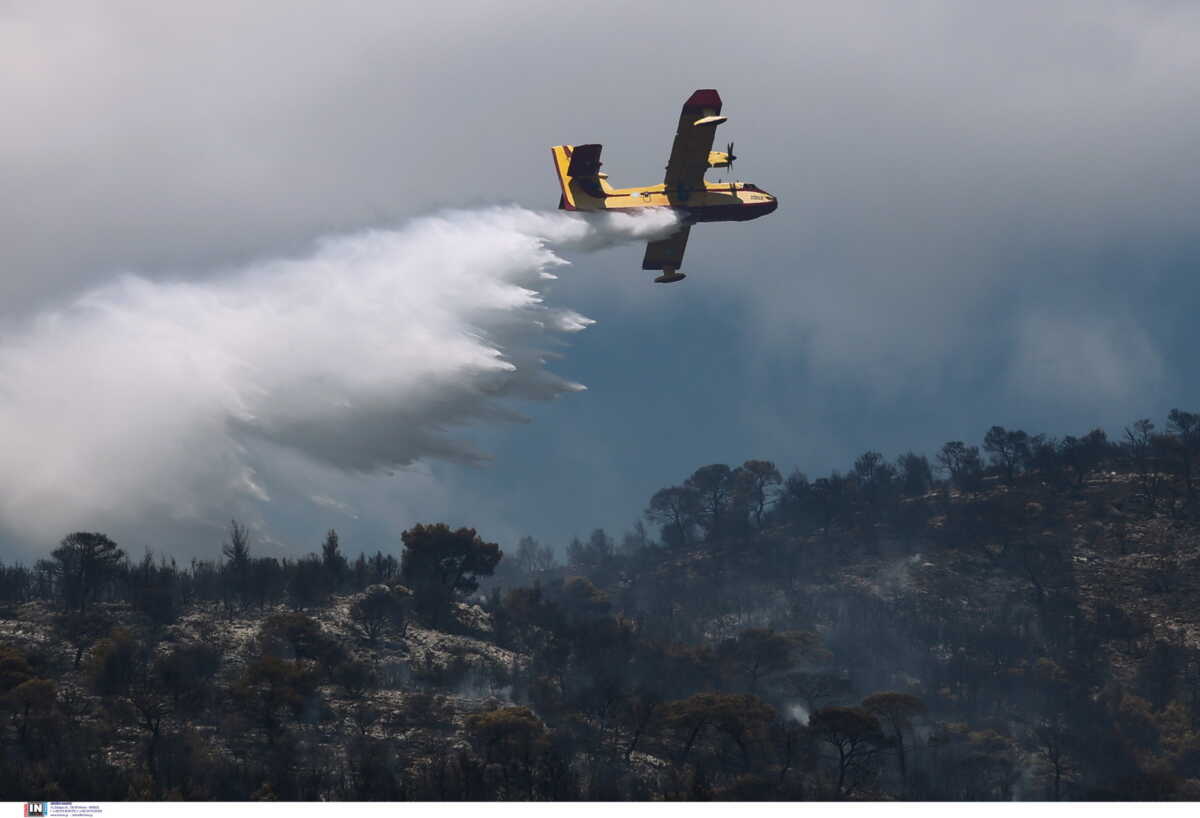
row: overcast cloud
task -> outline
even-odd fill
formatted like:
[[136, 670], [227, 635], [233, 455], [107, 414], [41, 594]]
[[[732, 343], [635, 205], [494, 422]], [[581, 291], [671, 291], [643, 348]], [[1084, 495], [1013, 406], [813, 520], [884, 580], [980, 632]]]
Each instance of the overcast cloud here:
[[[501, 538], [529, 532], [555, 543], [595, 525], [620, 526], [636, 517], [651, 492], [709, 461], [766, 457], [813, 472], [843, 464], [864, 449], [934, 448], [950, 436], [977, 440], [992, 422], [1062, 435], [1200, 404], [1192, 372], [1200, 179], [1200, 7], [1170, 2], [879, 3], [672, 4], [454, 3], [412, 11], [387, 3], [17, 3], [0, 6], [0, 191], [0, 315], [17, 327], [126, 272], [151, 281], [202, 282], [309, 251], [317, 237], [388, 227], [440, 208], [511, 203], [551, 209], [557, 201], [548, 145], [602, 141], [606, 168], [617, 186], [659, 179], [680, 103], [696, 87], [718, 87], [730, 119], [717, 138], [737, 140], [737, 172], [781, 197], [778, 212], [742, 225], [702, 225], [692, 232], [683, 285], [650, 286], [631, 247], [580, 257], [546, 293], [552, 303], [598, 319], [552, 368], [591, 389], [530, 410], [531, 424], [477, 427], [468, 443], [495, 458], [482, 469], [419, 459], [396, 479], [324, 472], [279, 456], [262, 462], [302, 502], [254, 505], [263, 537], [307, 549], [329, 525], [357, 532], [363, 546], [387, 545], [411, 521], [435, 517], [473, 523]], [[75, 377], [65, 362], [43, 376]]]

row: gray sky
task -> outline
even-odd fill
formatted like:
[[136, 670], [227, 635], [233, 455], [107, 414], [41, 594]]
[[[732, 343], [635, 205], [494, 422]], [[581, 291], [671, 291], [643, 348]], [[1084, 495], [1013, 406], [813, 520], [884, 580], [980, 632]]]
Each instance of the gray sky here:
[[[615, 530], [633, 521], [651, 493], [709, 462], [764, 457], [814, 473], [845, 465], [865, 449], [931, 451], [951, 437], [977, 441], [992, 423], [1063, 435], [1200, 405], [1194, 367], [1200, 183], [1200, 6], [1170, 2], [688, 4], [450, 3], [413, 13], [389, 3], [199, 3], [11, 3], [0, 5], [0, 191], [0, 314], [10, 328], [126, 271], [154, 279], [202, 282], [255, 262], [307, 253], [318, 237], [398, 223], [439, 208], [504, 203], [551, 209], [557, 202], [549, 145], [602, 141], [606, 168], [617, 186], [659, 181], [680, 104], [694, 88], [717, 87], [729, 118], [717, 141], [737, 140], [737, 173], [781, 197], [777, 213], [748, 224], [702, 225], [693, 231], [682, 285], [651, 286], [635, 246], [576, 256], [546, 297], [598, 321], [571, 341], [550, 369], [590, 391], [519, 407], [532, 423], [475, 425], [463, 436], [495, 458], [483, 468], [423, 460], [395, 478], [335, 474], [280, 457], [276, 479], [305, 484], [296, 494], [329, 500], [247, 509], [282, 549], [315, 547], [324, 529], [336, 525], [350, 548], [395, 547], [398, 531], [417, 519], [448, 518], [504, 541], [528, 532], [555, 545], [600, 524]], [[212, 527], [152, 537], [130, 524], [118, 537], [135, 551], [144, 545], [200, 553]], [[9, 551], [23, 555], [42, 546], [13, 539]]]

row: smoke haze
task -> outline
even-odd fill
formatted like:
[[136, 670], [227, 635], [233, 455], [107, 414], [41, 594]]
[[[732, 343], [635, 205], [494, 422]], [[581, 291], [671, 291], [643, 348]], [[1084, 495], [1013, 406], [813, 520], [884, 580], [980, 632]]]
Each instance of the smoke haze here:
[[[262, 262], [197, 282], [160, 282], [129, 274], [85, 294], [0, 338], [0, 524], [23, 539], [49, 542], [76, 528], [120, 530], [133, 524], [154, 526], [161, 536], [227, 519], [240, 504], [270, 502], [275, 488], [264, 475], [283, 470], [284, 462], [309, 471], [310, 482], [320, 483], [319, 473], [376, 473], [406, 466], [427, 457], [474, 465], [487, 458], [451, 430], [480, 421], [521, 419], [512, 400], [545, 400], [585, 388], [546, 369], [564, 335], [584, 329], [593, 321], [569, 309], [547, 304], [541, 291], [565, 262], [555, 249], [588, 250], [665, 235], [677, 224], [672, 213], [589, 217], [500, 207], [440, 213], [395, 230], [375, 230], [324, 240], [306, 257]], [[338, 498], [315, 492], [309, 501], [337, 510]]]

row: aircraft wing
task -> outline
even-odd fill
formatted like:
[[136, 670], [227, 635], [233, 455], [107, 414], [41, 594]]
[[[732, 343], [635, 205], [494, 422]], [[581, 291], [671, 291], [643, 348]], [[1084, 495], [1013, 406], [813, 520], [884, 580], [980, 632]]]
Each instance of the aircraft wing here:
[[684, 104], [666, 170], [665, 183], [669, 195], [674, 190], [703, 188], [703, 178], [708, 166], [709, 153], [712, 149], [716, 126], [725, 121], [725, 117], [719, 116], [722, 102], [717, 90], [703, 89], [695, 92]]
[[665, 239], [648, 242], [643, 262], [642, 269], [647, 270], [663, 270], [667, 269], [678, 270], [681, 264], [690, 231], [690, 225], [684, 225], [676, 233]]

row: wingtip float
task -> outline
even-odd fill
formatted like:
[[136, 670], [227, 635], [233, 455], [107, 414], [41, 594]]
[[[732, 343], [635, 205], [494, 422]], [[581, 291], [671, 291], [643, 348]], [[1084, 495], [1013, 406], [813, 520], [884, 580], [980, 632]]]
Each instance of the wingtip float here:
[[778, 204], [777, 198], [749, 182], [709, 182], [703, 177], [708, 168], [730, 168], [736, 158], [731, 141], [725, 151], [712, 151], [716, 127], [728, 119], [721, 115], [722, 100], [715, 89], [701, 89], [692, 94], [683, 105], [663, 184], [614, 190], [600, 169], [601, 144], [555, 146], [551, 148], [561, 189], [560, 209], [589, 212], [627, 212], [652, 208], [668, 208], [679, 213], [682, 226], [676, 233], [662, 240], [648, 242], [642, 269], [662, 271], [655, 283], [672, 283], [687, 277], [679, 271], [691, 226], [697, 222], [714, 221], [746, 221], [774, 212]]

